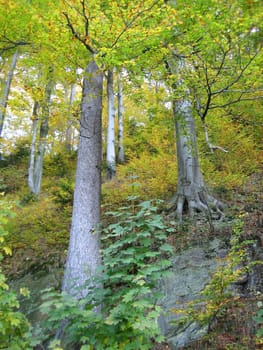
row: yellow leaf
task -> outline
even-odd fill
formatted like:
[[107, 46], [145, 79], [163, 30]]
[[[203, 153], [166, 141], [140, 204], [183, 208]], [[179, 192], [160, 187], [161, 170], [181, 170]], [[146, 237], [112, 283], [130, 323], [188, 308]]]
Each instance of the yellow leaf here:
[[22, 287], [21, 289], [20, 287], [20, 294], [25, 297], [29, 297], [30, 295], [30, 290], [29, 292], [28, 288], [26, 288]]
[[4, 246], [6, 247], [3, 247], [3, 249], [5, 253], [5, 254], [10, 255], [12, 255], [12, 250], [8, 247]]

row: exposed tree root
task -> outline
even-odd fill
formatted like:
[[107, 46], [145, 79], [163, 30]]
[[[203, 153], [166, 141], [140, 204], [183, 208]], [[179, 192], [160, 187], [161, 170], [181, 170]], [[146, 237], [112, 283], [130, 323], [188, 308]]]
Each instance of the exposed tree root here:
[[173, 212], [178, 219], [182, 222], [183, 215], [188, 214], [192, 217], [194, 217], [196, 213], [204, 213], [206, 217], [209, 222], [211, 229], [213, 228], [212, 220], [224, 220], [224, 214], [223, 212], [225, 205], [221, 202], [212, 196], [208, 194], [206, 190], [196, 191], [186, 191], [191, 193], [191, 196], [185, 193], [181, 193], [177, 192], [167, 203], [166, 207], [168, 212]]

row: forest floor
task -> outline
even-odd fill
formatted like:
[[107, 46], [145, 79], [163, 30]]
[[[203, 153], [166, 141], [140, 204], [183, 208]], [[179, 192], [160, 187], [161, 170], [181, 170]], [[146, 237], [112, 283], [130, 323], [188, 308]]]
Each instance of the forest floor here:
[[[217, 316], [211, 331], [204, 337], [182, 348], [182, 350], [263, 350], [263, 338], [260, 339], [255, 336], [256, 328], [253, 318], [257, 313], [258, 309], [258, 303], [263, 303], [263, 292], [254, 294], [250, 293], [241, 297], [236, 301], [230, 302], [225, 310]], [[258, 174], [252, 176], [245, 186], [233, 196], [232, 200], [228, 202], [227, 216], [232, 217], [242, 214], [245, 222], [243, 240], [255, 240], [262, 253], [263, 249], [263, 180], [262, 175]], [[181, 239], [173, 242], [176, 248], [184, 246], [190, 242], [190, 244], [195, 243], [205, 238], [211, 238], [218, 235], [223, 236], [227, 239], [230, 239], [231, 230], [230, 226], [225, 226], [221, 229], [217, 229], [212, 234], [210, 230], [200, 231], [198, 225], [182, 233]], [[170, 346], [166, 343], [154, 345], [153, 350], [169, 350]], [[257, 272], [260, 276], [263, 290], [263, 267], [259, 265], [259, 269]]]
[[[226, 215], [226, 224], [220, 225], [212, 233], [207, 222], [199, 221], [195, 225], [188, 223], [182, 229], [177, 232], [176, 237], [170, 237], [170, 243], [172, 243], [176, 250], [181, 250], [190, 245], [195, 244], [205, 239], [209, 239], [216, 236], [230, 238], [231, 229], [227, 222], [242, 213], [245, 221], [244, 239], [252, 239], [256, 240], [261, 248], [263, 248], [263, 210], [262, 177], [260, 173], [252, 176], [243, 188], [229, 194], [226, 200], [228, 207]], [[262, 299], [262, 294], [253, 296], [245, 296], [236, 302], [230, 303], [227, 309], [217, 318], [213, 328], [207, 336], [185, 347], [184, 350], [258, 350], [263, 349], [263, 342], [256, 340], [255, 333], [255, 325], [251, 318], [257, 313], [257, 302]], [[6, 274], [10, 280], [14, 279], [28, 272], [32, 272], [44, 269], [48, 269], [51, 264], [53, 269], [55, 267], [62, 267], [65, 261], [67, 245], [65, 237], [60, 241], [58, 236], [50, 238], [47, 233], [47, 238], [36, 237], [31, 246], [28, 246], [26, 237], [20, 242], [11, 240], [12, 245], [13, 255], [5, 259], [3, 267]], [[166, 343], [154, 345], [152, 350], [166, 350], [170, 349]], [[66, 223], [68, 225], [67, 230], [69, 230], [70, 221]], [[220, 199], [224, 199], [224, 194], [222, 194]], [[67, 212], [64, 216], [69, 216]], [[44, 206], [41, 210], [45, 211]]]

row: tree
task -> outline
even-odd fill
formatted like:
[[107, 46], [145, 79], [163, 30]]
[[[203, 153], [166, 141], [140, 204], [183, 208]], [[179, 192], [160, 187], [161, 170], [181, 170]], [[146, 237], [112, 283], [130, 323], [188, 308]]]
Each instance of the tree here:
[[124, 132], [123, 109], [123, 93], [122, 82], [122, 78], [121, 71], [118, 75], [118, 153], [117, 160], [118, 158], [118, 163], [124, 163], [125, 158], [124, 147]]
[[102, 102], [103, 73], [98, 67], [95, 61], [93, 60], [88, 63], [83, 82], [83, 87], [81, 109], [80, 132], [78, 151], [78, 155], [72, 221], [69, 248], [62, 290], [78, 298], [84, 298], [88, 291], [88, 286], [87, 282], [95, 273], [100, 263], [99, 239], [100, 207], [101, 173], [101, 124]]
[[4, 85], [3, 90], [2, 97], [0, 101], [0, 137], [2, 137], [2, 133], [4, 124], [4, 122], [6, 111], [7, 106], [8, 98], [10, 92], [11, 84], [14, 72], [19, 54], [18, 51], [18, 49], [17, 48], [13, 55], [11, 63], [7, 77], [6, 81]]
[[[215, 211], [220, 219], [223, 215], [222, 211], [223, 207], [222, 203], [209, 194], [202, 177], [198, 158], [197, 141], [194, 120], [194, 107], [204, 123], [208, 111], [215, 108], [222, 108], [242, 100], [248, 92], [246, 87], [239, 97], [223, 103], [218, 103], [217, 97], [243, 81], [247, 68], [252, 66], [254, 59], [257, 55], [258, 49], [251, 50], [251, 38], [248, 34], [251, 30], [251, 25], [248, 20], [246, 10], [237, 3], [231, 4], [225, 3], [221, 6], [212, 2], [208, 8], [196, 3], [194, 12], [184, 3], [178, 1], [175, 8], [182, 19], [180, 25], [175, 25], [173, 33], [170, 37], [168, 46], [171, 53], [170, 59], [165, 60], [174, 96], [174, 112], [176, 135], [178, 171], [178, 179], [177, 192], [170, 202], [171, 208], [181, 220], [183, 212], [189, 211], [192, 216], [195, 211], [201, 212], [205, 211], [211, 220], [211, 211]], [[232, 22], [235, 16], [242, 19], [242, 26], [237, 26], [237, 22]], [[219, 146], [215, 146], [209, 143], [210, 149], [223, 149]], [[175, 41], [175, 36], [181, 38], [178, 45]]]
[[[69, 119], [67, 125], [65, 141], [65, 148], [67, 153], [69, 153], [72, 151], [73, 137], [73, 120], [71, 119]], [[72, 115], [72, 111], [73, 105], [75, 99], [76, 91], [76, 84], [74, 84], [72, 83], [70, 87], [70, 94], [68, 99], [68, 97], [67, 88], [65, 91], [65, 101], [69, 106], [69, 111], [70, 115]]]
[[[163, 10], [157, 7], [163, 1], [146, 1], [142, 3], [131, 4], [125, 1], [121, 3], [113, 1], [109, 9], [107, 2], [99, 4], [92, 1], [88, 3], [84, 0], [63, 12], [69, 29], [74, 38], [78, 40], [89, 51], [89, 59], [83, 84], [80, 127], [80, 134], [76, 178], [73, 207], [72, 226], [70, 234], [70, 241], [67, 261], [62, 289], [77, 298], [84, 297], [88, 292], [89, 288], [88, 281], [95, 273], [100, 263], [99, 245], [100, 237], [98, 231], [98, 225], [100, 221], [100, 201], [101, 139], [102, 81], [103, 68], [123, 65], [123, 60], [134, 60], [134, 43], [137, 43], [139, 52], [143, 51], [144, 38], [149, 39], [149, 48], [152, 41], [148, 37], [151, 32], [155, 35], [156, 25], [159, 21]], [[145, 25], [145, 31], [140, 36], [140, 44], [138, 44], [138, 34]], [[156, 17], [153, 16], [154, 11], [158, 8]], [[152, 21], [153, 17], [156, 22]]]
[[107, 73], [107, 87], [108, 109], [108, 117], [107, 140], [106, 160], [107, 166], [107, 179], [111, 179], [115, 176], [116, 172], [116, 166], [115, 137], [115, 118], [114, 95], [114, 71], [110, 68]]
[[[30, 161], [28, 175], [28, 182], [30, 191], [36, 195], [38, 195], [40, 191], [42, 179], [43, 167], [43, 163], [49, 127], [49, 111], [51, 99], [51, 95], [53, 87], [53, 81], [50, 79], [45, 88], [44, 99], [41, 104], [37, 101], [34, 102], [33, 112], [32, 121], [33, 119], [32, 132], [32, 138], [30, 156]], [[37, 125], [40, 118], [40, 123], [38, 143], [37, 149], [36, 150], [37, 129]], [[41, 107], [41, 115], [39, 115], [39, 107]]]

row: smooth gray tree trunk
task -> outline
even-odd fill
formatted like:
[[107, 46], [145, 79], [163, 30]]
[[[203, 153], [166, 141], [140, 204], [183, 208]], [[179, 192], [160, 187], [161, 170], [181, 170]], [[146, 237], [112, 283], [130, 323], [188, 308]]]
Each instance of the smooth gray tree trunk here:
[[[65, 146], [66, 152], [70, 153], [72, 151], [73, 147], [72, 148], [73, 142], [73, 122], [72, 118], [70, 118], [68, 121], [67, 130], [66, 128]], [[76, 89], [76, 85], [74, 84], [72, 84], [70, 90], [70, 94], [68, 103], [70, 112], [69, 113], [70, 117], [73, 117], [72, 116], [72, 107], [75, 99]], [[67, 95], [66, 98], [68, 98]], [[66, 102], [67, 104], [67, 101]]]
[[34, 103], [32, 117], [32, 138], [30, 150], [30, 159], [28, 173], [28, 182], [29, 188], [32, 193], [35, 193], [34, 171], [35, 165], [35, 158], [36, 148], [37, 136], [38, 122], [39, 118], [38, 117], [39, 104], [36, 100]]
[[204, 212], [209, 220], [212, 229], [212, 217], [223, 218], [223, 204], [209, 194], [204, 182], [201, 172], [198, 156], [198, 149], [195, 123], [189, 89], [186, 87], [183, 77], [187, 68], [182, 58], [177, 62], [173, 62], [169, 63], [170, 71], [178, 75], [178, 82], [172, 89], [179, 89], [184, 92], [184, 97], [173, 102], [173, 108], [175, 124], [177, 157], [178, 175], [177, 192], [169, 202], [170, 209], [174, 210], [177, 216], [181, 221], [183, 213], [189, 213], [192, 217], [195, 212]]
[[107, 179], [111, 179], [115, 176], [116, 172], [116, 163], [115, 140], [115, 120], [114, 97], [114, 89], [113, 70], [109, 70], [107, 76], [107, 86], [108, 108], [108, 117], [107, 140], [106, 160], [107, 168]]
[[189, 212], [192, 217], [195, 212], [205, 212], [210, 221], [212, 218], [212, 213], [216, 213], [217, 217], [221, 218], [223, 215], [222, 211], [223, 207], [222, 203], [217, 200], [209, 194], [206, 187], [201, 173], [198, 155], [197, 139], [194, 118], [192, 114], [192, 107], [191, 102], [186, 99], [178, 102], [174, 102], [174, 112], [176, 136], [177, 164], [178, 166], [178, 181], [176, 194], [170, 202], [175, 210], [178, 218], [181, 219], [184, 212]]
[[[45, 91], [45, 100], [41, 106], [41, 115], [39, 116], [40, 124], [38, 144], [36, 148], [36, 135], [33, 134], [37, 129], [37, 120], [33, 121], [32, 139], [30, 159], [29, 173], [29, 177], [28, 181], [30, 189], [30, 191], [36, 195], [38, 195], [40, 191], [42, 179], [43, 167], [44, 154], [45, 154], [47, 139], [49, 127], [49, 111], [53, 86], [53, 82], [50, 80], [46, 86]], [[36, 108], [36, 105], [33, 107]]]
[[0, 138], [2, 135], [3, 128], [4, 124], [4, 121], [6, 113], [6, 109], [12, 81], [14, 73], [15, 68], [17, 63], [18, 55], [18, 50], [16, 50], [13, 56], [5, 85], [3, 90], [3, 94], [0, 103]]
[[122, 81], [121, 74], [119, 74], [118, 77], [118, 159], [118, 163], [124, 163], [125, 159], [124, 146], [124, 130], [123, 113], [124, 109], [123, 104], [123, 96]]
[[176, 138], [177, 163], [178, 173], [178, 180], [176, 193], [169, 201], [168, 205], [170, 210], [174, 210], [176, 215], [181, 221], [183, 213], [189, 213], [193, 218], [194, 212], [204, 212], [210, 223], [211, 229], [213, 229], [212, 224], [212, 218], [223, 218], [223, 204], [209, 194], [204, 182], [199, 163], [197, 142], [195, 124], [194, 118], [192, 114], [192, 106], [190, 102], [186, 100], [183, 101], [174, 102], [174, 111]]
[[76, 180], [74, 195], [72, 222], [69, 247], [62, 289], [77, 299], [85, 297], [89, 291], [89, 278], [94, 276], [98, 267], [101, 263], [100, 256], [100, 237], [99, 233], [100, 213], [101, 173], [101, 138], [102, 93], [103, 83], [103, 75], [94, 60], [87, 65], [83, 85], [81, 109], [80, 132], [77, 163]]

